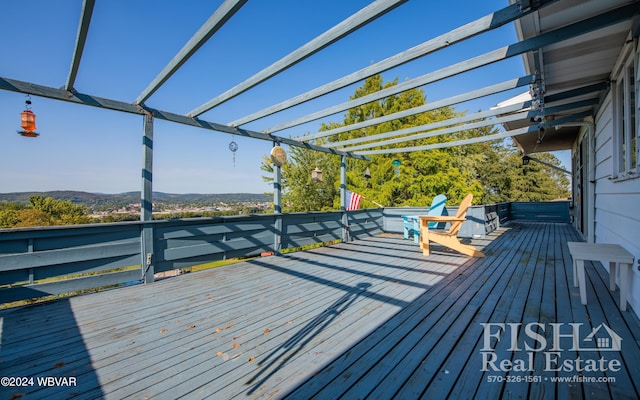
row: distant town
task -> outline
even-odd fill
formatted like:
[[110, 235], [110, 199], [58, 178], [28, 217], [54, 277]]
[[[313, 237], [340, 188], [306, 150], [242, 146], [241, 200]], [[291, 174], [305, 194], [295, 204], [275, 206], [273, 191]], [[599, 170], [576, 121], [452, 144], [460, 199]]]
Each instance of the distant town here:
[[[272, 197], [266, 194], [240, 193], [214, 194], [173, 194], [158, 192], [153, 192], [153, 212], [158, 218], [189, 217], [223, 215], [232, 215], [270, 212], [272, 208]], [[140, 215], [140, 192], [131, 192], [116, 194], [106, 194], [75, 191], [48, 191], [39, 192], [0, 193], [0, 203], [4, 202], [28, 205], [31, 197], [36, 196], [50, 197], [57, 200], [70, 201], [75, 204], [86, 207], [88, 216], [106, 222], [116, 220], [133, 219]]]

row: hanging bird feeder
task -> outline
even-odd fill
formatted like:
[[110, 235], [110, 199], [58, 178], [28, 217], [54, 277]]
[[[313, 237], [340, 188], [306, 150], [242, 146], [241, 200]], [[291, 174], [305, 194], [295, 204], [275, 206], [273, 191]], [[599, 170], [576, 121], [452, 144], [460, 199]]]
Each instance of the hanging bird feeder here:
[[394, 173], [396, 177], [399, 177], [400, 175], [400, 171], [401, 161], [398, 159], [396, 159], [392, 161], [392, 164], [394, 168]]
[[322, 177], [322, 170], [321, 170], [317, 167], [312, 171], [311, 178], [312, 182], [316, 183], [318, 182], [322, 182], [323, 178]]
[[28, 94], [25, 103], [25, 110], [21, 114], [21, 124], [22, 130], [17, 132], [21, 135], [25, 137], [36, 137], [40, 135], [36, 130], [36, 115], [31, 109], [31, 102], [30, 97]]

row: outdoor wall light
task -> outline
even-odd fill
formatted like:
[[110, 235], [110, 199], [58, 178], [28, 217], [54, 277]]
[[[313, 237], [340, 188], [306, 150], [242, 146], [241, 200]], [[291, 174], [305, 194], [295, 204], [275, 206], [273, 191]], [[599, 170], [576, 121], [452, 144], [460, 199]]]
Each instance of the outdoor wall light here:
[[526, 155], [525, 154], [522, 158], [522, 163], [523, 167], [524, 165], [528, 165], [530, 161], [530, 157]]

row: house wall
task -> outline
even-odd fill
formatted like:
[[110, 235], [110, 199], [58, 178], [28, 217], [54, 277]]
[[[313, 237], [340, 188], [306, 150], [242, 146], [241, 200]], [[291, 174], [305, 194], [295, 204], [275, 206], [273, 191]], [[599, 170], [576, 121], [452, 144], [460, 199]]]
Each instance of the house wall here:
[[[636, 263], [632, 268], [628, 301], [636, 314], [640, 317], [640, 272], [638, 268], [640, 256], [640, 196], [640, 179], [631, 179], [617, 182], [610, 179], [613, 169], [613, 110], [611, 93], [608, 93], [595, 119], [595, 175], [595, 219], [594, 242], [599, 243], [612, 243], [619, 244], [635, 256]], [[604, 268], [608, 270], [608, 263], [603, 263]]]

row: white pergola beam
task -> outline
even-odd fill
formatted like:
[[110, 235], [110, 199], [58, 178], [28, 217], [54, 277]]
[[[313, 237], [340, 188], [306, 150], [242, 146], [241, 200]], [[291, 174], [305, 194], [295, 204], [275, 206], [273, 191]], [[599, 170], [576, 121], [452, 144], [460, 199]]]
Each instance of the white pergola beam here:
[[226, 0], [200, 28], [194, 35], [164, 68], [139, 96], [135, 101], [136, 104], [142, 104], [165, 82], [204, 44], [241, 8], [248, 0]]
[[70, 92], [63, 88], [54, 88], [37, 84], [6, 78], [0, 77], [0, 90], [4, 90], [43, 97], [78, 104], [140, 115], [146, 115], [150, 113], [155, 118], [190, 126], [246, 137], [291, 145], [332, 154], [343, 155], [353, 158], [366, 159], [365, 157], [345, 153], [341, 151], [301, 142], [291, 139], [249, 130], [237, 128], [204, 120], [170, 112], [111, 99], [80, 93], [76, 91]]
[[[228, 123], [231, 126], [239, 126], [273, 114], [314, 99], [342, 88], [372, 76], [434, 52], [482, 33], [487, 32], [502, 26], [532, 12], [532, 8], [523, 12], [519, 4], [515, 3], [502, 9], [459, 27], [435, 38], [431, 39], [409, 49], [326, 84], [284, 101]], [[544, 0], [540, 8], [552, 3], [558, 0]]]
[[95, 3], [95, 0], [84, 0], [83, 2], [80, 20], [77, 33], [73, 56], [67, 80], [65, 84], [65, 89], [69, 91], [73, 90], [76, 78], [83, 52]]
[[414, 135], [399, 138], [384, 140], [384, 141], [356, 146], [348, 147], [349, 151], [353, 151], [399, 143], [443, 135], [494, 125], [521, 120], [528, 118], [529, 113], [523, 112], [475, 122], [452, 127], [444, 129], [438, 129]]
[[323, 147], [334, 148], [339, 148], [363, 142], [371, 142], [378, 141], [404, 135], [432, 130], [486, 118], [502, 114], [506, 114], [519, 111], [530, 106], [530, 102], [523, 102], [516, 104], [497, 108], [485, 111], [473, 113], [459, 117], [447, 119], [432, 123], [404, 129], [367, 136], [350, 139], [338, 142], [332, 142], [324, 144]]
[[388, 12], [408, 0], [377, 0], [325, 32], [254, 75], [243, 82], [230, 89], [188, 113], [188, 116], [196, 117], [242, 93], [288, 68], [305, 59], [340, 39]]
[[523, 77], [518, 78], [465, 93], [448, 98], [433, 102], [417, 107], [375, 118], [358, 123], [344, 126], [337, 128], [297, 138], [294, 140], [308, 141], [310, 140], [333, 135], [349, 131], [368, 127], [401, 118], [422, 113], [444, 107], [456, 104], [520, 87], [528, 85], [535, 81], [535, 75], [528, 75]]
[[425, 75], [356, 99], [333, 106], [325, 109], [264, 130], [265, 133], [273, 133], [342, 112], [371, 102], [450, 77], [484, 66], [553, 44], [629, 19], [637, 12], [636, 5], [632, 4], [607, 12], [539, 35], [461, 62]]
[[497, 140], [532, 132], [538, 131], [540, 126], [548, 127], [585, 118], [592, 115], [591, 110], [560, 118], [556, 120], [533, 126], [525, 127], [496, 134], [488, 135], [448, 142], [419, 146], [414, 146], [402, 148], [361, 151], [355, 152], [355, 154], [363, 155], [404, 153], [409, 152], [428, 150], [451, 147]]
[[[379, 141], [372, 143], [349, 147], [341, 146], [324, 146], [327, 147], [337, 147], [344, 151], [353, 151], [416, 140], [488, 126], [506, 123], [530, 118], [539, 115], [539, 111], [531, 111], [525, 112], [531, 105], [532, 101], [528, 101], [473, 114], [462, 117], [450, 119], [420, 126], [387, 133], [390, 137], [411, 134], [409, 133], [424, 132], [415, 135]], [[542, 110], [542, 115], [551, 115], [556, 113], [594, 106], [599, 99], [593, 98], [552, 107], [548, 107]], [[500, 117], [492, 119], [484, 119], [495, 115], [504, 115]], [[457, 125], [470, 121], [478, 121], [470, 124]], [[438, 129], [442, 127], [456, 125], [452, 128]], [[514, 114], [506, 115], [513, 112], [518, 112]], [[540, 122], [535, 125], [541, 126]]]

